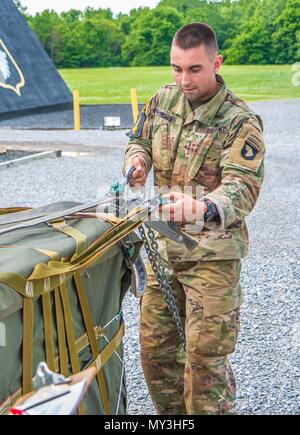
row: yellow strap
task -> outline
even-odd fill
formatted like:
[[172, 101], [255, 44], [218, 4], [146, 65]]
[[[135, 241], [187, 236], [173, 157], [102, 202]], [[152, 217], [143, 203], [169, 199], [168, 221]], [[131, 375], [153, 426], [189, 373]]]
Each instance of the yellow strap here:
[[28, 279], [32, 281], [46, 278], [64, 273], [70, 273], [85, 269], [93, 265], [96, 261], [100, 259], [108, 249], [129, 234], [135, 229], [140, 226], [142, 222], [136, 216], [131, 213], [126, 219], [113, 227], [106, 232], [87, 249], [84, 253], [77, 257], [75, 261], [63, 263], [57, 262], [50, 262], [47, 264], [40, 264], [36, 266], [33, 272]]
[[76, 243], [76, 251], [72, 258], [73, 259], [74, 259], [79, 255], [86, 249], [87, 245], [87, 236], [82, 233], [76, 229], [70, 226], [64, 221], [62, 222], [52, 223], [52, 227], [56, 230], [65, 234], [74, 239]]
[[[72, 370], [72, 374], [76, 374], [80, 372], [80, 367], [78, 355], [76, 349], [75, 333], [74, 331], [73, 324], [71, 307], [70, 303], [68, 289], [65, 281], [60, 287], [60, 293], [62, 300], [64, 316], [68, 346], [71, 364]], [[84, 412], [83, 409], [83, 405], [80, 405], [79, 409], [79, 413], [81, 416]]]
[[34, 322], [34, 311], [33, 300], [28, 298], [23, 298], [23, 395], [27, 394], [32, 391], [32, 381], [33, 359], [33, 344]]
[[[117, 349], [121, 342], [125, 332], [125, 326], [123, 320], [119, 329], [109, 344], [105, 348], [97, 358], [91, 363], [89, 367], [94, 367], [98, 370], [100, 370], [112, 355]], [[21, 396], [22, 392], [20, 388], [19, 390], [6, 399], [3, 403], [0, 404], [0, 416], [8, 412], [8, 408], [12, 406]], [[77, 351], [79, 352], [82, 350], [79, 345]], [[86, 346], [88, 346], [88, 341], [86, 341]]]
[[96, 367], [97, 371], [101, 370], [110, 358], [114, 352], [116, 350], [117, 350], [120, 345], [122, 341], [122, 339], [125, 333], [125, 325], [123, 321], [122, 322], [118, 331], [110, 342], [98, 356], [95, 360], [91, 365], [92, 366]]
[[44, 328], [45, 347], [47, 364], [51, 371], [55, 371], [55, 356], [54, 343], [52, 323], [52, 313], [51, 298], [50, 293], [45, 293], [42, 297], [43, 312]]
[[59, 260], [59, 256], [58, 252], [49, 250], [48, 249], [38, 248], [33, 248], [37, 251], [49, 257], [50, 257], [51, 260], [55, 260], [57, 261]]
[[113, 225], [121, 222], [121, 219], [117, 217], [112, 214], [102, 213], [98, 213], [97, 211], [96, 215], [97, 219], [107, 222]]
[[54, 291], [55, 302], [56, 318], [57, 329], [58, 343], [59, 356], [60, 368], [60, 373], [67, 377], [68, 375], [68, 359], [66, 339], [65, 328], [63, 318], [63, 313], [60, 294], [58, 287]]
[[47, 283], [47, 287], [52, 289], [58, 286], [62, 280], [69, 278], [74, 272], [83, 270], [91, 266], [101, 258], [105, 254], [108, 249], [140, 226], [142, 222], [147, 216], [148, 213], [146, 209], [141, 213], [140, 209], [138, 208], [131, 211], [126, 218], [111, 228], [101, 236], [88, 248], [74, 260], [67, 262], [51, 261], [47, 264], [38, 264], [27, 280], [19, 274], [13, 273], [0, 273], [0, 281], [13, 288], [24, 296], [31, 297], [36, 297], [41, 295], [45, 289], [45, 279], [50, 279]]
[[[88, 335], [93, 357], [94, 358], [98, 357], [99, 352], [98, 347], [97, 340], [94, 328], [91, 314], [88, 301], [81, 276], [78, 271], [74, 276], [75, 283], [80, 304], [83, 316], [86, 329]], [[100, 392], [100, 396], [102, 401], [104, 411], [106, 415], [109, 415], [109, 404], [106, 385], [104, 375], [102, 370], [100, 369], [97, 374], [97, 378]]]
[[17, 273], [11, 272], [7, 272], [5, 273], [0, 273], [0, 282], [1, 282], [14, 289], [19, 293], [24, 296], [29, 297], [35, 297], [39, 296], [43, 294], [45, 290], [45, 281], [46, 279], [48, 284], [47, 287], [53, 289], [60, 285], [62, 281], [70, 278], [72, 274], [67, 272], [63, 277], [64, 273], [53, 276], [43, 279], [35, 281], [30, 281], [26, 280], [23, 276]]
[[15, 213], [31, 209], [27, 207], [15, 207], [13, 208], [1, 208], [0, 211], [0, 215], [3, 215]]

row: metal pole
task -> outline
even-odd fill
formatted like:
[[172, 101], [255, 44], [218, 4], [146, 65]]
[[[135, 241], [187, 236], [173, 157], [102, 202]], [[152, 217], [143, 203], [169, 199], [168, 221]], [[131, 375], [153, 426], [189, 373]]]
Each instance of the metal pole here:
[[131, 90], [131, 94], [132, 110], [134, 122], [135, 124], [138, 118], [139, 113], [138, 104], [137, 92], [135, 88], [132, 88]]
[[74, 117], [74, 130], [79, 131], [80, 129], [80, 109], [79, 96], [79, 92], [78, 90], [74, 90], [73, 93], [73, 99]]

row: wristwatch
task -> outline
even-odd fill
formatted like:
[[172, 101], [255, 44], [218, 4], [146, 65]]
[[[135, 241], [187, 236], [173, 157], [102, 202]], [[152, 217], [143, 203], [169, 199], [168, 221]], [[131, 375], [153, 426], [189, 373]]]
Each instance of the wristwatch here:
[[210, 223], [209, 222], [215, 221], [219, 218], [219, 214], [215, 204], [208, 199], [204, 198], [204, 200], [203, 200], [207, 207], [207, 210], [205, 214], [204, 215], [204, 222]]

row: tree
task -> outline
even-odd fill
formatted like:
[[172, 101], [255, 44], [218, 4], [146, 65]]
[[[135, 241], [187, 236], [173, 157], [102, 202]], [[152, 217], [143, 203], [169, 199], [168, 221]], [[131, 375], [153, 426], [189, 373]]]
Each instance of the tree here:
[[[263, 64], [276, 63], [277, 53], [274, 51], [272, 35], [276, 30], [276, 21], [284, 9], [288, 0], [262, 0], [257, 3], [255, 9], [251, 11], [252, 15], [246, 20], [244, 20], [239, 32], [235, 38], [226, 41], [224, 54], [225, 62], [235, 64]], [[241, 0], [238, 6], [245, 6]]]
[[122, 47], [123, 62], [134, 66], [149, 65], [169, 65], [169, 52], [172, 39], [175, 33], [183, 24], [184, 16], [173, 8], [161, 6], [153, 10], [147, 9], [137, 17], [133, 24], [131, 33], [127, 37], [125, 42]]
[[64, 24], [59, 15], [54, 11], [46, 10], [41, 13], [36, 14], [36, 16], [29, 19], [29, 23], [41, 42], [50, 57], [56, 64], [60, 64], [60, 51], [63, 46], [64, 41], [62, 36]]
[[287, 0], [285, 7], [275, 21], [275, 25], [276, 29], [272, 36], [274, 59], [275, 63], [293, 63], [299, 60], [300, 17], [300, 0]]

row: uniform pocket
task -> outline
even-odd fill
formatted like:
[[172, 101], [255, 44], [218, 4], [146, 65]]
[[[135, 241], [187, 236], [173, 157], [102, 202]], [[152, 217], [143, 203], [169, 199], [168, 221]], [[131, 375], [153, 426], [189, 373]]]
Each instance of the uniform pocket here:
[[162, 171], [166, 171], [171, 170], [172, 160], [172, 148], [170, 134], [170, 124], [164, 120], [157, 119], [153, 125], [152, 142], [152, 152], [153, 162], [155, 169]]
[[195, 136], [191, 142], [190, 145], [192, 152], [190, 153], [188, 167], [188, 174], [190, 179], [195, 179], [202, 165], [206, 155], [209, 149], [213, 143], [216, 133], [209, 133], [205, 134], [201, 133], [195, 133]]
[[225, 314], [238, 308], [239, 308], [242, 303], [242, 291], [239, 283], [236, 287], [217, 290], [210, 292], [204, 293], [203, 298], [203, 305], [204, 317], [209, 317], [216, 316], [221, 314]]
[[201, 330], [200, 337], [203, 337], [200, 341], [200, 351], [202, 355], [211, 356], [225, 356], [234, 352], [240, 327], [240, 317], [239, 308], [242, 302], [242, 294], [240, 285], [234, 287], [236, 288], [215, 291], [208, 295], [204, 295], [203, 306], [203, 319], [201, 323]]

